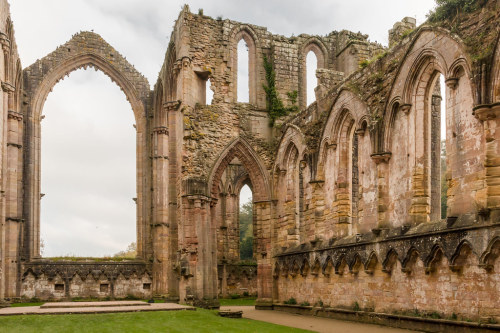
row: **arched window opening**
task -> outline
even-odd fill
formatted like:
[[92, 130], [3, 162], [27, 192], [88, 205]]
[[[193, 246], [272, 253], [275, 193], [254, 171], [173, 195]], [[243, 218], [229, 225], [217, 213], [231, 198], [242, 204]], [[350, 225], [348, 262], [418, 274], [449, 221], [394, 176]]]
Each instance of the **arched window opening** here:
[[249, 98], [250, 94], [249, 87], [249, 50], [248, 46], [245, 40], [243, 38], [238, 42], [237, 51], [237, 102], [249, 103]]
[[42, 189], [41, 210], [41, 233], [43, 256], [50, 257], [58, 256], [101, 257], [111, 256], [118, 253], [135, 258], [134, 249], [136, 234], [136, 208], [133, 199], [136, 195], [135, 170], [136, 166], [135, 133], [135, 119], [130, 105], [124, 97], [123, 92], [101, 72], [77, 70], [68, 79], [57, 84], [45, 103], [41, 127], [41, 185]]
[[212, 103], [214, 93], [211, 86], [211, 81], [209, 78], [206, 82], [206, 93], [205, 97], [206, 105], [211, 105]]
[[431, 85], [432, 93], [429, 100], [431, 113], [430, 115], [431, 123], [431, 139], [430, 137], [431, 150], [431, 221], [442, 219], [446, 218], [447, 206], [447, 191], [446, 168], [446, 142], [447, 138], [446, 134], [447, 130], [446, 121], [446, 86], [444, 80], [444, 76], [438, 72]]
[[315, 91], [316, 86], [318, 85], [318, 81], [316, 75], [316, 71], [318, 67], [318, 60], [316, 55], [312, 50], [307, 54], [306, 61], [306, 84], [307, 88], [306, 92], [307, 100], [307, 104], [308, 106], [316, 100]]
[[359, 168], [358, 141], [359, 143], [358, 133], [354, 132], [352, 135], [352, 145], [351, 150], [352, 152], [350, 164], [351, 168], [351, 214], [352, 225], [356, 227], [357, 226], [358, 218], [359, 193]]
[[253, 206], [252, 191], [248, 185], [244, 185], [241, 190], [239, 196], [239, 226], [240, 248], [240, 260], [253, 260], [253, 245], [254, 241], [253, 230]]
[[446, 177], [447, 168], [446, 165], [447, 160], [446, 151], [447, 128], [446, 107], [446, 87], [444, 77], [443, 75], [439, 75], [439, 84], [441, 100], [439, 105], [440, 109], [440, 181], [441, 189], [440, 187], [441, 205], [441, 219], [445, 219], [447, 215], [447, 193], [448, 187]]

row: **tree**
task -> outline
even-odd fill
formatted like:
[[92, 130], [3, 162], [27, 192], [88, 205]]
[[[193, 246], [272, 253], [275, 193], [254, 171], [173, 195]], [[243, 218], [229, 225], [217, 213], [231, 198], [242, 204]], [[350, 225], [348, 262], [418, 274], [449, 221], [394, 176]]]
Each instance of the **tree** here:
[[121, 251], [115, 254], [114, 257], [134, 258], [137, 256], [137, 246], [135, 242], [133, 242], [127, 246], [127, 248], [125, 251]]
[[240, 207], [239, 219], [240, 229], [240, 260], [248, 260], [253, 258], [253, 205], [252, 201], [249, 201]]

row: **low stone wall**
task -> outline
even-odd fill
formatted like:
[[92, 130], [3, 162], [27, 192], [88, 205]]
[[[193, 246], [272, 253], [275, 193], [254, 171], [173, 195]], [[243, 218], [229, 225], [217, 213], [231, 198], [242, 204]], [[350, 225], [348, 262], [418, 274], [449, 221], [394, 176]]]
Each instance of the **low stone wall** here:
[[219, 297], [226, 297], [237, 294], [241, 296], [246, 292], [250, 295], [257, 295], [257, 264], [218, 264], [219, 288]]
[[43, 300], [56, 300], [80, 298], [116, 299], [127, 298], [139, 298], [144, 299], [152, 297], [152, 281], [150, 273], [144, 262], [129, 261], [125, 262], [60, 261], [62, 262], [55, 262], [43, 261], [24, 264], [20, 296], [27, 299], [37, 298]]
[[360, 239], [349, 244], [328, 245], [314, 249], [295, 250], [278, 256], [274, 272], [274, 303], [283, 303], [293, 298], [296, 304], [365, 310], [390, 314], [412, 312], [419, 314], [427, 313], [446, 318], [492, 322], [500, 322], [500, 260], [498, 259], [500, 251], [500, 229], [498, 225], [440, 230], [423, 234], [409, 234], [387, 237], [382, 240], [364, 241]]

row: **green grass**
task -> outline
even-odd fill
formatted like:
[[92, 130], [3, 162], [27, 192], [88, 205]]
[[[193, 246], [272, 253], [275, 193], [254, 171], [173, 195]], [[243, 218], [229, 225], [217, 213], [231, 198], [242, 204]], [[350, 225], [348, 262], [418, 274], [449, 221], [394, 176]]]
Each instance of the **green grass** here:
[[52, 333], [59, 332], [134, 332], [177, 332], [181, 333], [192, 332], [281, 332], [309, 332], [307, 331], [246, 319], [231, 319], [219, 317], [215, 311], [199, 309], [195, 311], [174, 311], [152, 312], [75, 315], [32, 315], [0, 317], [0, 332], [21, 332], [25, 333], [34, 332], [48, 332]]
[[24, 307], [35, 306], [39, 306], [45, 303], [46, 302], [30, 302], [28, 303], [13, 303], [12, 302], [11, 307]]
[[255, 304], [255, 298], [239, 298], [237, 299], [219, 299], [220, 303], [220, 306], [254, 306]]

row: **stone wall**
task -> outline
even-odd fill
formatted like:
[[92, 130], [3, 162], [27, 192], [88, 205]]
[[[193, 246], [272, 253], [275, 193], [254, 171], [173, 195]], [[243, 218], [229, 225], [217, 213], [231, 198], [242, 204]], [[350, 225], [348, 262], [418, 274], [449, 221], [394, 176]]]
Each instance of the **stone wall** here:
[[104, 299], [121, 299], [128, 298], [149, 299], [153, 295], [152, 278], [144, 264], [139, 262], [97, 262], [78, 260], [80, 261], [62, 261], [56, 262], [48, 260], [43, 260], [24, 265], [24, 272], [22, 279], [21, 292], [20, 296], [27, 299], [58, 300], [66, 300], [91, 298]]

